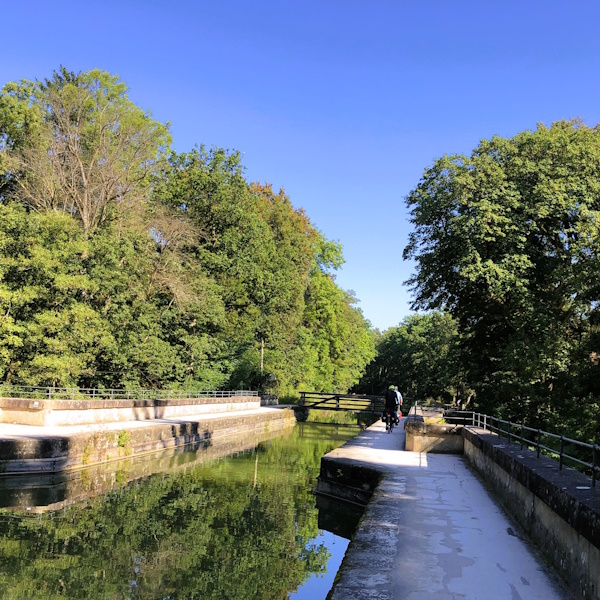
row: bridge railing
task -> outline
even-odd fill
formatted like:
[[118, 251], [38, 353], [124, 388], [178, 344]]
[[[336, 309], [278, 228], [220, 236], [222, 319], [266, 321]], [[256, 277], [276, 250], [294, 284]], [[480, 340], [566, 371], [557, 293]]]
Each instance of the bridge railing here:
[[382, 412], [384, 408], [384, 397], [377, 395], [340, 394], [313, 392], [300, 392], [300, 400], [299, 404], [309, 409], [360, 412]]
[[258, 396], [260, 392], [245, 390], [230, 391], [218, 390], [214, 391], [188, 390], [177, 389], [173, 390], [159, 389], [117, 389], [95, 388], [69, 388], [26, 386], [0, 385], [0, 398], [27, 398], [57, 400], [103, 400], [107, 399], [140, 400], [159, 400], [205, 398], [224, 398], [240, 396]]
[[523, 423], [519, 423], [472, 411], [450, 411], [445, 412], [445, 420], [450, 423], [463, 424], [494, 432], [507, 439], [509, 444], [514, 441], [519, 444], [521, 448], [527, 448], [536, 452], [538, 459], [542, 454], [558, 460], [558, 467], [561, 471], [566, 464], [590, 475], [593, 487], [595, 487], [600, 469], [600, 445], [592, 444], [527, 426]]

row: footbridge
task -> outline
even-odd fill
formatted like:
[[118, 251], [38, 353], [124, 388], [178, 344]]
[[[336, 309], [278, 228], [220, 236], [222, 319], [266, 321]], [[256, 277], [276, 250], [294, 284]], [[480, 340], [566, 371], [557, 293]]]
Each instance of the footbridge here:
[[380, 421], [322, 459], [317, 494], [365, 506], [364, 515], [347, 552], [328, 600], [361, 600], [367, 598], [425, 600], [494, 600], [600, 598], [600, 494], [592, 477], [564, 465], [565, 456], [548, 457], [554, 451], [535, 435], [533, 443], [527, 442], [523, 430], [509, 434], [484, 428], [472, 414], [462, 424], [429, 425], [421, 410], [417, 409], [390, 435]]
[[384, 397], [380, 395], [342, 394], [331, 393], [302, 391], [300, 394], [300, 400], [299, 405], [303, 407], [307, 410], [324, 410], [339, 411], [362, 412], [369, 412], [374, 413], [383, 411], [384, 405]]

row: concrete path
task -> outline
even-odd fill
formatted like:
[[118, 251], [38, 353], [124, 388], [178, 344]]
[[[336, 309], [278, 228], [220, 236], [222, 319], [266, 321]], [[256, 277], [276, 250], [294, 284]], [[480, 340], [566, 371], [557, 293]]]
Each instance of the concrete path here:
[[511, 521], [488, 494], [482, 484], [468, 468], [462, 456], [404, 453], [404, 431], [402, 426], [387, 434], [380, 421], [344, 446], [333, 451], [328, 457], [379, 468], [387, 473], [366, 509], [364, 517], [347, 551], [338, 575], [338, 582], [330, 594], [330, 600], [400, 599], [405, 600], [547, 600], [572, 598], [559, 580], [549, 571], [537, 553], [523, 537], [517, 525]]

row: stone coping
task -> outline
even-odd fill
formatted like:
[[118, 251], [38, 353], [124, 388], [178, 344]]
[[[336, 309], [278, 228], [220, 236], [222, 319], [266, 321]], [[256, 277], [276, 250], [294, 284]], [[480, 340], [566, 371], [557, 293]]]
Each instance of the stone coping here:
[[169, 399], [90, 399], [43, 399], [21, 398], [0, 398], [0, 410], [23, 410], [32, 411], [55, 410], [94, 410], [106, 408], [147, 408], [173, 406], [180, 406], [235, 403], [240, 402], [260, 402], [260, 396], [240, 396], [225, 397], [208, 397]]
[[34, 426], [66, 426], [86, 424], [105, 424], [117, 422], [152, 420], [167, 418], [178, 418], [201, 413], [221, 413], [258, 408], [261, 404], [260, 396], [240, 396], [169, 399], [84, 399], [66, 400], [10, 398], [0, 399], [0, 423], [7, 423]]
[[471, 427], [465, 427], [462, 432], [465, 439], [543, 502], [577, 532], [595, 546], [600, 549], [600, 489], [592, 488], [591, 478], [573, 469], [566, 467], [559, 471], [558, 462], [542, 455], [538, 460], [536, 452], [523, 448], [493, 433]]

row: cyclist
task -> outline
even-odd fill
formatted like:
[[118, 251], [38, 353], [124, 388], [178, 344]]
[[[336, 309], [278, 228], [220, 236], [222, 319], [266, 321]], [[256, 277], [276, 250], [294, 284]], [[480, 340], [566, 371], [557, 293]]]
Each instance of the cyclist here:
[[[385, 394], [385, 407], [386, 411], [391, 411], [394, 415], [396, 424], [399, 423], [398, 414], [398, 407], [400, 402], [398, 398], [398, 394], [394, 385], [390, 385]], [[384, 417], [385, 419], [385, 412]]]

